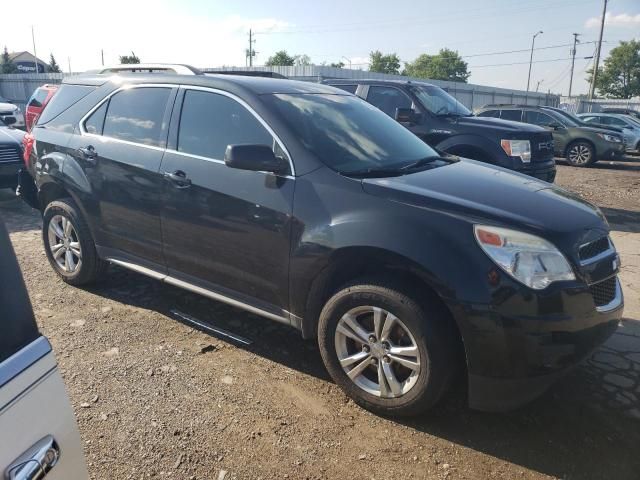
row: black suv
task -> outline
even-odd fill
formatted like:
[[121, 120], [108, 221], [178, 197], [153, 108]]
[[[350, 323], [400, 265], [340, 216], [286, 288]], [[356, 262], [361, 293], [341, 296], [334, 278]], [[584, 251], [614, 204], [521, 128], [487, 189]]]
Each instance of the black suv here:
[[550, 182], [554, 181], [556, 173], [553, 151], [552, 137], [542, 129], [519, 123], [474, 117], [468, 109], [441, 88], [424, 82], [392, 80], [326, 80], [325, 83], [355, 94], [364, 99], [401, 123], [425, 142], [443, 152], [489, 163], [529, 175]]
[[221, 75], [216, 76], [156, 74], [135, 76], [69, 76], [38, 121], [29, 169], [36, 186], [22, 188], [25, 200], [43, 212], [43, 242], [50, 264], [65, 281], [76, 286], [94, 281], [109, 262], [297, 328], [304, 338], [317, 338], [324, 363], [334, 379], [358, 404], [382, 413], [412, 414], [430, 407], [443, 395], [458, 370], [468, 374], [470, 404], [479, 409], [506, 409], [538, 396], [557, 376], [586, 356], [615, 330], [623, 309], [616, 252], [609, 239], [607, 222], [597, 208], [553, 185], [482, 163], [439, 154], [391, 118], [358, 97], [328, 86], [287, 80]]
[[623, 156], [626, 148], [623, 135], [608, 128], [603, 128], [592, 126], [584, 126], [584, 122], [574, 120], [569, 114], [561, 113], [545, 107], [522, 105], [489, 105], [479, 109], [477, 115], [481, 117], [491, 117], [519, 121], [543, 127], [553, 133], [554, 150], [557, 155], [565, 158], [570, 165], [578, 167], [587, 167], [601, 159], [613, 159]]
[[23, 157], [22, 142], [25, 132], [8, 126], [0, 118], [0, 188], [16, 188], [18, 181], [18, 171], [24, 166]]

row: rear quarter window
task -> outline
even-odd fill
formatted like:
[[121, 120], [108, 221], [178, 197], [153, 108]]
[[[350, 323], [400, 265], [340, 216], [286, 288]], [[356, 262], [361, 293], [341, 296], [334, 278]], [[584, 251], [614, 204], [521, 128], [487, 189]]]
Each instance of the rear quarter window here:
[[96, 86], [76, 85], [71, 85], [63, 84], [49, 102], [39, 119], [36, 125], [43, 125], [49, 122], [71, 107], [80, 100], [95, 90]]

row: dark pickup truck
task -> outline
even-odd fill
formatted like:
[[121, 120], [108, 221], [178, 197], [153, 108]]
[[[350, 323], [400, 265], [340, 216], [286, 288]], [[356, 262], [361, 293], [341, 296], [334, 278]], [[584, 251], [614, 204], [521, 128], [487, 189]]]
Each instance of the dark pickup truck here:
[[551, 182], [555, 180], [556, 170], [553, 155], [553, 139], [550, 133], [539, 127], [498, 119], [474, 117], [472, 112], [441, 88], [425, 82], [398, 80], [336, 80], [324, 80], [324, 83], [351, 92], [364, 99], [401, 123], [428, 144], [443, 152], [489, 163]]

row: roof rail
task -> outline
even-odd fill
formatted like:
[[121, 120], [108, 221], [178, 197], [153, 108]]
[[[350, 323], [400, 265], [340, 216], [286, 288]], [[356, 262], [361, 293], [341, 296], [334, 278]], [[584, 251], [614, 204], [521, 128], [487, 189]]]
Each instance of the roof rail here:
[[203, 73], [206, 75], [236, 75], [243, 76], [260, 77], [282, 79], [288, 79], [288, 77], [278, 73], [271, 71], [240, 70], [209, 70]]
[[159, 63], [155, 64], [123, 64], [99, 69], [86, 73], [109, 74], [116, 73], [121, 74], [134, 73], [164, 73], [186, 75], [204, 75], [201, 71], [194, 67], [182, 64], [163, 64]]

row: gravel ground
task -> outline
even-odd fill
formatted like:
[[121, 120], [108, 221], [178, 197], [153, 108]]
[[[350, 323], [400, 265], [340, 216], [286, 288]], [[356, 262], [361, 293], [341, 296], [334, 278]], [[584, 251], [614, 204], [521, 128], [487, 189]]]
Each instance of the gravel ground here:
[[[441, 478], [454, 479], [639, 479], [640, 416], [607, 398], [611, 391], [602, 390], [593, 361], [575, 371], [543, 397], [517, 412], [506, 414], [484, 414], [465, 408], [463, 385], [428, 415], [408, 420], [385, 419], [354, 406], [328, 378], [314, 342], [303, 342], [295, 331], [232, 308], [114, 267], [104, 281], [92, 288], [80, 289], [65, 285], [48, 266], [39, 234], [40, 216], [0, 190], [0, 215], [8, 226], [41, 329], [52, 341], [79, 424], [92, 479], [174, 478], [179, 479], [256, 479], [260, 478], [325, 479]], [[581, 169], [560, 166], [557, 182], [603, 207], [617, 233], [633, 235], [634, 242], [640, 233], [640, 162], [626, 162]], [[170, 311], [176, 309], [252, 340], [251, 346], [242, 346], [210, 336], [182, 323]], [[629, 334], [622, 339], [634, 343], [624, 352], [638, 361], [627, 365], [636, 390], [640, 357], [640, 338]], [[627, 331], [636, 327], [640, 312], [636, 307], [626, 311]], [[630, 269], [625, 278], [631, 289], [640, 286], [640, 272]], [[634, 266], [630, 252], [622, 261]]]

